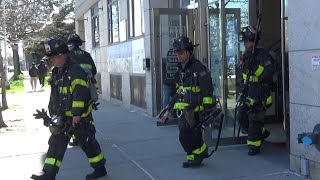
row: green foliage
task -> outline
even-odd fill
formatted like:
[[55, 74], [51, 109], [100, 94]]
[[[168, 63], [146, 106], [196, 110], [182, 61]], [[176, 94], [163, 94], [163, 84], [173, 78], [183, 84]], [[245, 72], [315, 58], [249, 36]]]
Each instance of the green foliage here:
[[[70, 1], [71, 0], [59, 0], [59, 4], [55, 4], [55, 6], [59, 7], [59, 12], [58, 14], [54, 14], [52, 15], [50, 24], [47, 24], [45, 28], [44, 28], [40, 31], [32, 34], [32, 35], [25, 39], [24, 44], [25, 52], [32, 55], [35, 60], [39, 61], [45, 54], [43, 43], [52, 38], [58, 36], [63, 37], [66, 41], [66, 39], [70, 33], [74, 31], [75, 27], [74, 23], [74, 0]], [[73, 21], [72, 23], [68, 23], [65, 21], [69, 19], [72, 19]]]
[[14, 79], [14, 77], [11, 77], [9, 82], [10, 84], [10, 89], [6, 91], [8, 92], [6, 93], [16, 93], [23, 92], [24, 90], [24, 75], [22, 74], [20, 74], [17, 79]]

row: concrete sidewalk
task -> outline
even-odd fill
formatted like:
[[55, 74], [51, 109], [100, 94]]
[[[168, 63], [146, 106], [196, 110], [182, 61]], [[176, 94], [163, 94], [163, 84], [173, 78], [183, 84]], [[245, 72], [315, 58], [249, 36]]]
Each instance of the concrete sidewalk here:
[[[204, 160], [203, 167], [188, 169], [184, 169], [180, 166], [185, 159], [185, 155], [178, 141], [178, 130], [176, 126], [162, 127], [157, 127], [152, 117], [147, 116], [133, 110], [128, 110], [117, 104], [107, 102], [100, 100], [99, 111], [94, 111], [94, 115], [97, 131], [96, 135], [107, 161], [108, 176], [100, 179], [119, 180], [179, 180], [177, 179], [190, 180], [198, 179], [205, 180], [242, 180], [248, 179], [257, 180], [267, 180], [271, 179], [284, 180], [299, 180], [304, 178], [300, 177], [289, 171], [289, 157], [284, 147], [265, 143], [262, 154], [254, 157], [247, 156], [247, 147], [243, 145], [220, 147], [217, 152], [211, 158]], [[24, 132], [1, 134], [0, 137], [1, 146], [0, 151], [0, 167], [1, 171], [0, 176], [0, 180], [23, 179], [29, 179], [30, 175], [41, 171], [47, 148], [47, 141], [50, 134], [47, 128], [43, 127], [41, 122], [32, 118], [32, 108], [46, 107], [47, 101], [49, 97], [49, 91], [45, 90], [43, 92], [27, 93], [23, 93], [23, 98], [26, 98], [34, 104], [29, 108], [25, 109], [26, 114], [25, 124], [29, 124]], [[57, 180], [76, 180], [85, 179], [85, 175], [92, 171], [84, 154], [79, 147], [69, 147], [65, 155]], [[38, 99], [33, 101], [30, 99]]]

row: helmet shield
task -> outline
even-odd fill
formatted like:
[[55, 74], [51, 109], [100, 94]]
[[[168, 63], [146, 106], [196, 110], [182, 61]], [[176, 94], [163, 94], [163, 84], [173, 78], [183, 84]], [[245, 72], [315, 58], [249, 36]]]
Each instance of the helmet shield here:
[[66, 44], [63, 40], [59, 38], [54, 38], [56, 39], [52, 39], [48, 41], [48, 42], [44, 44], [45, 50], [47, 57], [49, 57], [62, 54], [69, 52], [68, 46]]
[[173, 44], [173, 48], [174, 52], [178, 52], [184, 50], [191, 52], [193, 52], [194, 46], [192, 42], [189, 38], [182, 36], [174, 40]]

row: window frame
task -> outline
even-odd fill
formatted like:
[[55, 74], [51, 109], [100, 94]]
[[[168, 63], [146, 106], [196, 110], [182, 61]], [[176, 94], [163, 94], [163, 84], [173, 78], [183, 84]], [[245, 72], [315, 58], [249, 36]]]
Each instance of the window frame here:
[[[100, 36], [99, 19], [99, 8], [98, 3], [94, 5], [91, 9], [91, 24], [92, 34], [91, 32], [92, 36], [92, 47], [95, 48], [99, 47], [100, 45]], [[96, 34], [98, 37], [96, 40]], [[97, 35], [96, 33], [96, 28], [97, 29]]]

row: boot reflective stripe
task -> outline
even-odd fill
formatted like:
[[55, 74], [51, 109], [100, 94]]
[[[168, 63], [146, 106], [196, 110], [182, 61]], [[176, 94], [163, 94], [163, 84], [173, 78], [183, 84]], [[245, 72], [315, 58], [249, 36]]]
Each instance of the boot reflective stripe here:
[[46, 158], [45, 160], [45, 164], [47, 164], [55, 166], [60, 167], [62, 162], [54, 158]]
[[94, 125], [94, 121], [90, 121], [90, 124]]
[[82, 108], [83, 106], [84, 108], [84, 101], [72, 101], [72, 106], [73, 108], [78, 107]]
[[207, 146], [205, 143], [199, 148], [194, 150], [192, 153], [196, 154], [200, 154], [204, 152]]
[[262, 128], [262, 133], [263, 135], [266, 131], [266, 128]]
[[194, 155], [192, 153], [191, 155], [187, 155], [186, 158], [188, 160], [192, 160], [190, 161], [194, 160]]
[[257, 70], [256, 70], [254, 74], [258, 77], [263, 73], [264, 69], [264, 67], [260, 65], [259, 66]]
[[101, 153], [97, 156], [92, 158], [88, 158], [90, 163], [96, 163], [102, 160], [104, 157], [102, 153]]
[[260, 147], [261, 145], [261, 140], [257, 141], [251, 141], [247, 140], [247, 145], [251, 145], [256, 147]]
[[76, 139], [75, 135], [73, 133], [71, 137], [72, 139]]

